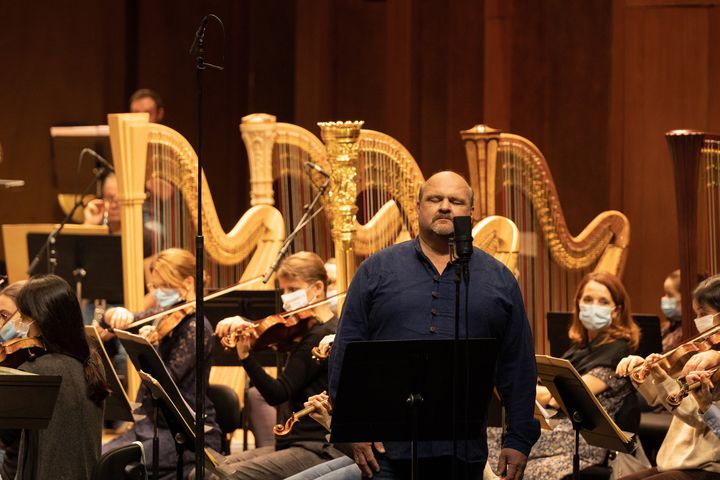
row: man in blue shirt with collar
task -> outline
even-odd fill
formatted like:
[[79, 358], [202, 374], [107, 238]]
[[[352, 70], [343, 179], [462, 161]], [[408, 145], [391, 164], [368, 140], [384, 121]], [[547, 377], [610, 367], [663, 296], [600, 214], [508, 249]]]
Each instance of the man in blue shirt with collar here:
[[[455, 264], [450, 263], [449, 239], [453, 232], [453, 217], [471, 215], [473, 192], [467, 182], [454, 172], [444, 171], [431, 176], [420, 189], [417, 207], [420, 234], [413, 240], [395, 245], [373, 255], [361, 264], [349, 288], [332, 351], [329, 387], [331, 398], [336, 396], [345, 349], [348, 343], [362, 340], [447, 339], [454, 338]], [[536, 371], [532, 337], [519, 287], [512, 273], [503, 264], [475, 247], [470, 261], [469, 338], [493, 337], [499, 342], [495, 381], [506, 411], [507, 430], [498, 463], [501, 479], [521, 480], [527, 457], [539, 434], [539, 424], [534, 418]], [[365, 476], [377, 479], [400, 479], [410, 477], [410, 448], [408, 442], [353, 443], [354, 458]], [[449, 475], [453, 449], [452, 442], [419, 442], [420, 471], [423, 476], [433, 471]], [[486, 433], [483, 429], [470, 442], [466, 453], [464, 440], [457, 444], [461, 473], [468, 466], [472, 478], [480, 479], [487, 459]], [[461, 316], [459, 337], [465, 337], [464, 320]], [[465, 286], [461, 285], [461, 298], [465, 298]], [[448, 375], [452, 366], [452, 359], [448, 359]]]

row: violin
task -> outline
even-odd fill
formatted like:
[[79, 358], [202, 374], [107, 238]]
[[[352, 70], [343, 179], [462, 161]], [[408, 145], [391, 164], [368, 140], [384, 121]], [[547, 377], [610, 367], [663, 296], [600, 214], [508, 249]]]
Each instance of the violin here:
[[[197, 301], [193, 300], [178, 304], [138, 320], [125, 327], [125, 330], [130, 330], [138, 328], [156, 321], [178, 311], [187, 311], [187, 307], [192, 307], [193, 312]], [[239, 283], [204, 296], [202, 300], [207, 301], [223, 296], [234, 291], [242, 290], [261, 279], [263, 277], [255, 277], [255, 278]]]
[[286, 424], [278, 424], [273, 427], [273, 431], [274, 435], [279, 436], [285, 436], [289, 434], [293, 426], [303, 417], [308, 415], [316, 410], [316, 406], [311, 405], [299, 411], [291, 414], [291, 415], [285, 423]]
[[[688, 383], [685, 379], [685, 376], [678, 380], [681, 389], [675, 394], [668, 395], [667, 399], [667, 403], [674, 408], [680, 405], [683, 399], [689, 395], [693, 391], [699, 389], [702, 385], [702, 379], [697, 381]], [[720, 367], [718, 367], [707, 371], [710, 375], [709, 379], [714, 385], [720, 380]]]
[[24, 338], [16, 338], [0, 344], [0, 366], [12, 368], [16, 368], [26, 362], [42, 355], [46, 352], [46, 347], [40, 338], [36, 337], [28, 337]]
[[313, 359], [319, 363], [328, 359], [331, 352], [335, 336], [336, 335], [332, 334], [324, 337], [317, 346], [313, 347], [311, 351]]
[[343, 292], [292, 311], [271, 315], [254, 323], [252, 327], [245, 327], [234, 331], [220, 339], [221, 344], [227, 349], [234, 349], [242, 337], [251, 339], [253, 350], [258, 351], [266, 349], [281, 350], [292, 344], [293, 340], [305, 334], [309, 329], [309, 320], [313, 318], [315, 308], [329, 303], [336, 298], [341, 298], [345, 296]]
[[652, 366], [657, 364], [667, 372], [671, 376], [676, 375], [682, 371], [683, 367], [687, 360], [695, 354], [712, 349], [720, 349], [720, 325], [717, 325], [707, 331], [663, 354], [652, 362], [645, 362], [635, 367], [630, 375], [633, 381], [638, 384], [642, 384], [646, 379]]
[[154, 330], [149, 333], [146, 338], [151, 343], [158, 343], [175, 329], [185, 317], [195, 312], [195, 304], [191, 305], [186, 305], [183, 309], [177, 310], [160, 318]]

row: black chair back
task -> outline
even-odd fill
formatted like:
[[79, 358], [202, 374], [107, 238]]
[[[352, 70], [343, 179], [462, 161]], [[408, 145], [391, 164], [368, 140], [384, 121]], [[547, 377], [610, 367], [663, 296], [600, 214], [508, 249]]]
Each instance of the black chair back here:
[[242, 425], [242, 411], [240, 407], [239, 398], [236, 392], [231, 388], [225, 385], [217, 384], [209, 384], [207, 391], [207, 395], [214, 404], [216, 413], [216, 420], [223, 434], [221, 448], [224, 455], [230, 454], [230, 440], [228, 437], [238, 428]]
[[93, 469], [92, 480], [147, 480], [147, 472], [144, 461], [144, 451], [141, 442], [135, 442], [115, 449], [103, 454]]

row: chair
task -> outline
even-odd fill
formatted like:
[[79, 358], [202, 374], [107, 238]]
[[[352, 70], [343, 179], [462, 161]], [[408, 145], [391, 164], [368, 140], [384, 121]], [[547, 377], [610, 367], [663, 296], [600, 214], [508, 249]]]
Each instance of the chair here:
[[92, 480], [148, 480], [145, 462], [144, 450], [141, 442], [136, 441], [107, 452], [102, 455], [93, 469], [92, 476]]
[[230, 451], [230, 445], [233, 432], [242, 425], [242, 411], [240, 407], [239, 398], [236, 392], [231, 388], [225, 385], [217, 384], [209, 384], [207, 391], [207, 395], [214, 404], [216, 413], [216, 419], [222, 433], [222, 439], [221, 450], [224, 455], [229, 455]]

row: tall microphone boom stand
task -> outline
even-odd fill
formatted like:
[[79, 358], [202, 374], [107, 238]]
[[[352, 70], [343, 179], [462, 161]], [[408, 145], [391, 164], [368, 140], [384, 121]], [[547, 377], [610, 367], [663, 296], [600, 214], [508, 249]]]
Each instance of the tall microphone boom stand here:
[[[197, 208], [198, 213], [196, 243], [196, 274], [195, 278], [196, 312], [196, 381], [195, 458], [196, 478], [204, 479], [204, 458], [205, 434], [204, 430], [205, 418], [205, 364], [204, 353], [205, 349], [204, 312], [204, 244], [202, 216], [202, 182], [203, 122], [203, 72], [208, 66], [222, 71], [224, 67], [206, 63], [204, 57], [204, 39], [209, 17], [215, 19], [220, 25], [224, 33], [224, 27], [221, 20], [215, 15], [209, 13], [203, 17], [190, 50], [190, 55], [196, 55], [197, 139], [197, 173], [198, 177]], [[178, 466], [178, 480], [182, 479], [182, 469]], [[178, 452], [179, 457], [183, 456]]]
[[320, 187], [310, 204], [305, 206], [303, 217], [300, 220], [292, 232], [286, 238], [277, 256], [274, 261], [263, 276], [263, 283], [267, 283], [272, 275], [278, 267], [281, 260], [287, 252], [292, 242], [299, 232], [318, 214], [323, 210], [324, 206], [321, 205], [316, 211], [315, 208], [321, 197], [325, 194], [330, 182], [330, 178], [326, 176], [326, 179]]

